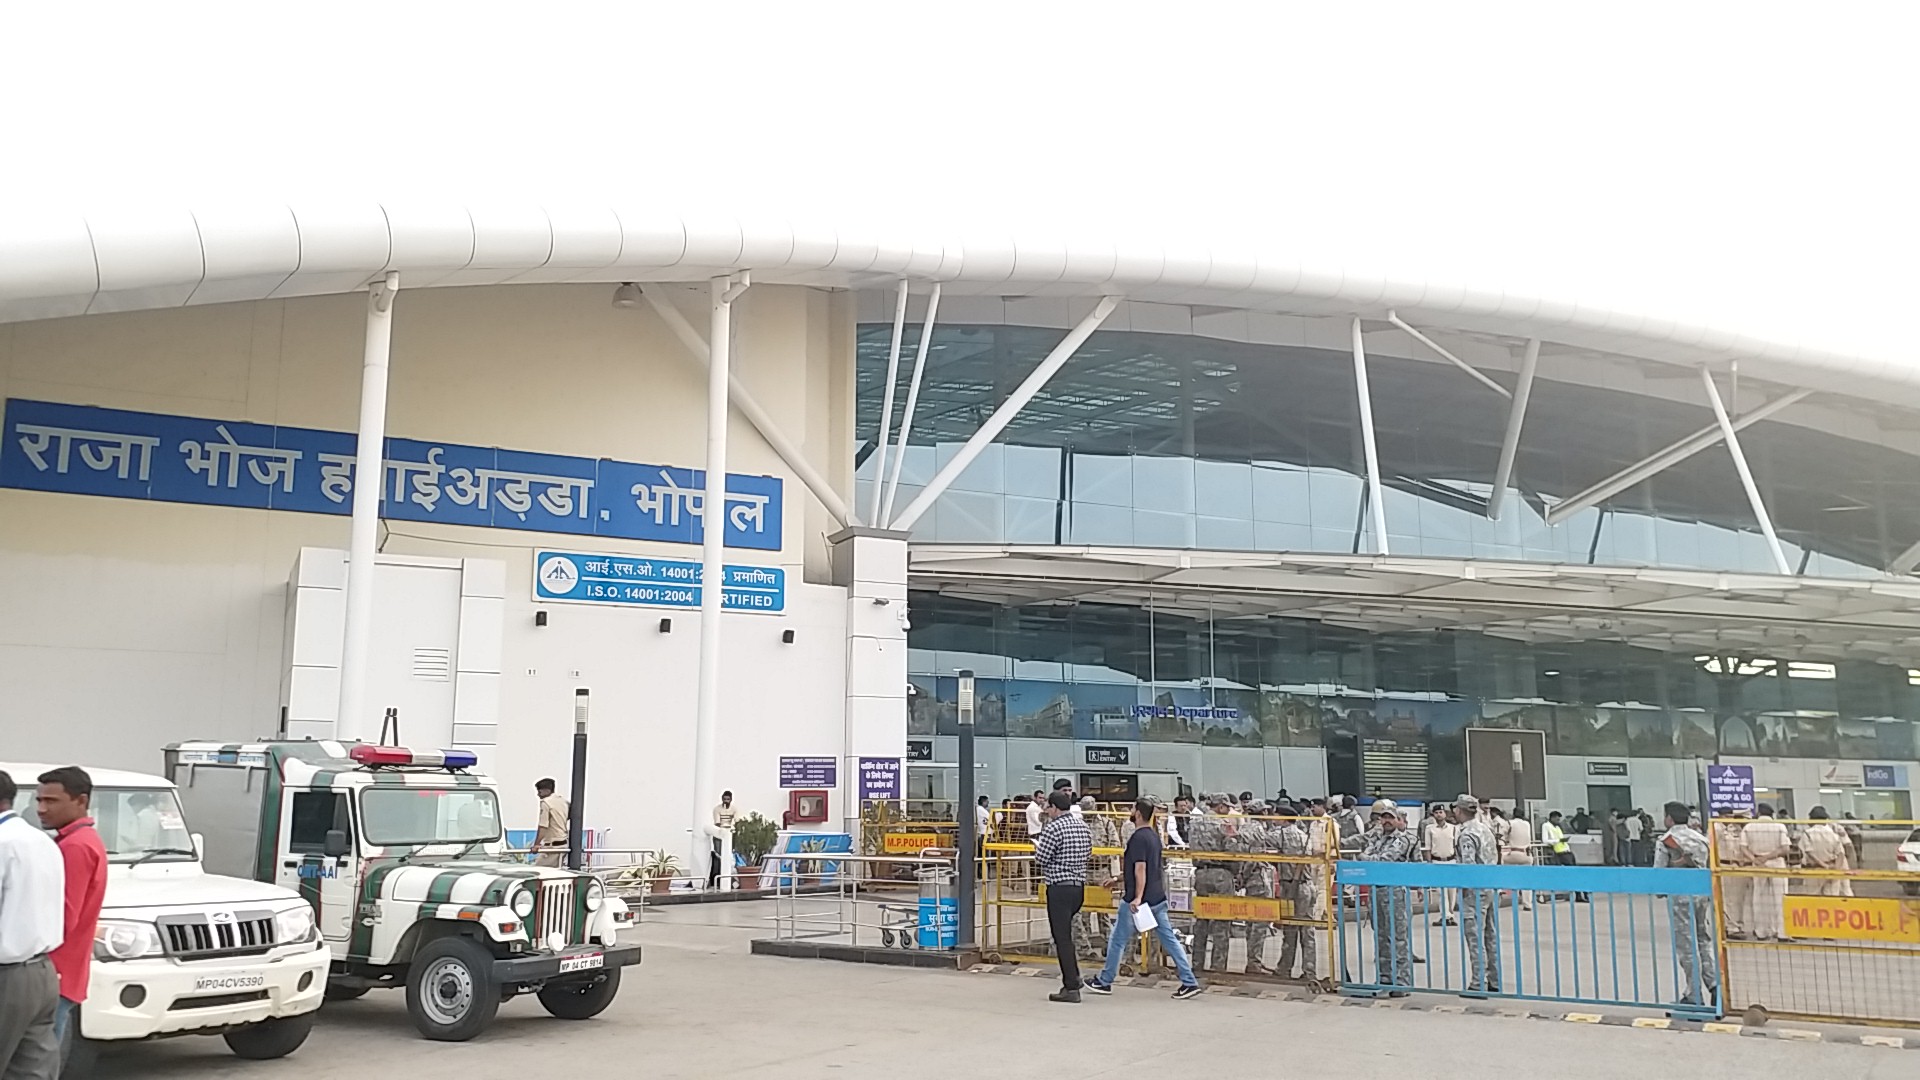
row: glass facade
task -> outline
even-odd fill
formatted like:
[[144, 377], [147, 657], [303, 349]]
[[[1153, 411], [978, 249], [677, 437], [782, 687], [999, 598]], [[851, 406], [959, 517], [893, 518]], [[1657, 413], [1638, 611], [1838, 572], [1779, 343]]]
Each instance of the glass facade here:
[[[1179, 334], [1098, 332], [916, 525], [916, 540], [1312, 552], [1373, 551], [1350, 354], [1320, 349], [1247, 344]], [[1710, 448], [1595, 507], [1550, 527], [1544, 517], [1556, 503], [1714, 422], [1707, 407], [1541, 378], [1535, 385], [1505, 512], [1497, 522], [1485, 517], [1508, 402], [1445, 364], [1373, 356], [1369, 362], [1390, 549], [1395, 554], [1773, 573], [1775, 568], [1724, 447]], [[1875, 576], [1920, 536], [1920, 457], [1876, 442], [1764, 421], [1741, 433], [1742, 441], [1789, 557], [1801, 574], [1839, 577]], [[904, 506], [1063, 335], [1059, 329], [963, 324], [936, 326], [895, 506]], [[861, 508], [870, 497], [891, 325], [863, 323], [859, 333], [857, 475]], [[909, 363], [903, 363], [894, 416], [904, 405]], [[1759, 404], [1749, 391], [1735, 411]], [[918, 328], [908, 327], [909, 358]]]
[[1920, 673], [1878, 663], [1798, 663], [1789, 660], [1684, 656], [1605, 642], [1542, 645], [1459, 631], [1368, 633], [1305, 620], [1188, 617], [1110, 604], [1009, 608], [919, 592], [911, 594], [909, 737], [956, 734], [956, 670], [972, 669], [978, 678], [977, 734], [989, 737], [1325, 749], [1334, 790], [1358, 790], [1341, 776], [1342, 762], [1356, 760], [1361, 740], [1411, 738], [1429, 747], [1432, 792], [1463, 790], [1465, 727], [1504, 727], [1544, 731], [1549, 754], [1645, 758], [1757, 757], [1910, 761], [1920, 757], [1913, 717], [1920, 716]]

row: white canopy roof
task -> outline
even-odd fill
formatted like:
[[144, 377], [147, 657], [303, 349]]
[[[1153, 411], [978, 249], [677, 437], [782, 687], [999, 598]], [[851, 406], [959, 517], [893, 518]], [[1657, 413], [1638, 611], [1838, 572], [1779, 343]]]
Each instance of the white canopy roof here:
[[1283, 250], [1230, 250], [1115, 236], [1009, 235], [936, 236], [782, 218], [688, 215], [650, 206], [393, 204], [263, 206], [102, 212], [67, 217], [27, 207], [0, 213], [0, 322], [354, 291], [390, 270], [401, 273], [403, 288], [509, 283], [695, 280], [733, 269], [751, 269], [761, 282], [851, 287], [887, 285], [901, 275], [945, 282], [949, 291], [1012, 296], [1125, 296], [1129, 299], [1313, 315], [1382, 317], [1390, 308], [1421, 326], [1541, 340], [1586, 350], [1684, 365], [1740, 360], [1744, 371], [1793, 385], [1920, 403], [1920, 357], [1835, 352], [1814, 341], [1776, 341], [1567, 301], [1303, 262]]
[[1464, 629], [1526, 641], [1614, 641], [1687, 654], [1787, 653], [1804, 660], [1868, 660], [1920, 667], [1920, 581], [1879, 578], [1858, 580], [1658, 569], [1349, 554], [1281, 554], [1126, 548], [942, 544], [914, 544], [909, 552], [912, 587], [1000, 605], [1114, 602], [1195, 618], [1301, 618], [1375, 632]]

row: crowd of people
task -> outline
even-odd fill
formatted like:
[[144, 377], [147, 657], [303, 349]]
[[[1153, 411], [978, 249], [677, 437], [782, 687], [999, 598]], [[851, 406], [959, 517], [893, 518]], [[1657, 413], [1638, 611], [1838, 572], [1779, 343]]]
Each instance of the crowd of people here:
[[8, 1080], [56, 1080], [78, 1034], [78, 1009], [86, 996], [98, 918], [106, 887], [107, 853], [90, 814], [92, 779], [79, 767], [63, 767], [39, 775], [35, 795], [38, 828], [14, 810], [20, 789], [10, 774], [0, 770], [0, 1076]]
[[[1616, 866], [1707, 867], [1710, 847], [1694, 807], [1670, 802], [1657, 829], [1640, 813], [1551, 812], [1540, 821], [1469, 795], [1412, 812], [1380, 797], [1363, 806], [1351, 796], [1298, 800], [1217, 793], [1176, 798], [1169, 812], [1152, 798], [1136, 802], [1124, 823], [1102, 814], [1065, 779], [1009, 807], [1034, 846], [1037, 871], [1046, 885], [1046, 908], [1063, 984], [1051, 1000], [1076, 1003], [1084, 992], [1106, 994], [1141, 927], [1150, 927], [1180, 978], [1179, 999], [1200, 993], [1197, 973], [1230, 971], [1232, 940], [1246, 940], [1241, 973], [1316, 980], [1321, 956], [1316, 921], [1326, 918], [1326, 882], [1315, 864], [1334, 848], [1342, 860], [1502, 865], [1575, 864], [1570, 836], [1604, 830]], [[1392, 996], [1404, 996], [1414, 984], [1413, 923], [1417, 891], [1427, 891], [1434, 924], [1459, 927], [1464, 957], [1464, 992], [1475, 997], [1501, 993], [1500, 890], [1491, 888], [1419, 889], [1389, 885], [1347, 892], [1356, 920], [1374, 934], [1375, 979]], [[1717, 979], [1711, 897], [1671, 899], [1673, 951], [1689, 983], [1683, 1004], [1711, 1000]], [[1773, 866], [1786, 835], [1763, 806], [1759, 819], [1720, 839], [1723, 861]], [[1290, 916], [1276, 921], [1199, 917], [1220, 912], [1208, 897], [1287, 900]], [[1168, 851], [1191, 853], [1192, 915], [1169, 912], [1166, 863]], [[1767, 910], [1762, 932], [1778, 935], [1781, 905], [1771, 893], [1775, 879], [1748, 878], [1759, 898], [1744, 900], [1745, 928]], [[1819, 865], [1845, 865], [1848, 848], [1842, 827], [1815, 825], [1824, 831], [1801, 845]], [[1116, 915], [1083, 910], [1088, 884], [1120, 886]], [[1509, 890], [1521, 907], [1534, 903], [1533, 889]], [[1100, 974], [1082, 979], [1081, 961], [1102, 963]], [[1274, 931], [1281, 940], [1277, 964], [1267, 960]], [[1232, 856], [1295, 856], [1299, 862]], [[1095, 849], [1124, 849], [1121, 856], [1095, 855]], [[1566, 899], [1588, 903], [1588, 895], [1574, 890]]]

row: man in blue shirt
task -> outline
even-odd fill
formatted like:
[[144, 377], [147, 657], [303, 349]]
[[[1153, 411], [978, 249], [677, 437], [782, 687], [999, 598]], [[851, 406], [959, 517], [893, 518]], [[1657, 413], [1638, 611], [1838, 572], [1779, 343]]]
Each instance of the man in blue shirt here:
[[1144, 798], [1136, 802], [1130, 819], [1135, 827], [1125, 846], [1121, 881], [1123, 893], [1101, 974], [1082, 988], [1096, 994], [1109, 995], [1121, 961], [1136, 934], [1136, 912], [1143, 908], [1151, 912], [1154, 923], [1153, 931], [1175, 966], [1181, 984], [1172, 997], [1184, 1001], [1201, 993], [1185, 949], [1171, 926], [1166, 892], [1162, 843], [1153, 823], [1156, 804]]

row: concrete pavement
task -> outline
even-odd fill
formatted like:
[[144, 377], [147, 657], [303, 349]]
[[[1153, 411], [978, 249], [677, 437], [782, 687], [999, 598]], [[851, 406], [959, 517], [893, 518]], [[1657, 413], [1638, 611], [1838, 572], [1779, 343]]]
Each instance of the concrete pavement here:
[[615, 1005], [598, 1020], [570, 1023], [551, 1019], [529, 998], [505, 1004], [494, 1027], [470, 1044], [434, 1044], [416, 1038], [398, 992], [374, 993], [357, 1002], [329, 1005], [308, 1045], [283, 1062], [241, 1063], [216, 1039], [185, 1039], [129, 1047], [102, 1055], [101, 1079], [214, 1077], [308, 1080], [368, 1066], [411, 1080], [476, 1080], [533, 1075], [684, 1077], [974, 1077], [1053, 1067], [1091, 1078], [1130, 1075], [1391, 1075], [1397, 1080], [1442, 1080], [1529, 1064], [1561, 1077], [1624, 1080], [1683, 1074], [1694, 1080], [1815, 1077], [1843, 1080], [1912, 1076], [1920, 1052], [1447, 1014], [1409, 1013], [1212, 995], [1177, 1004], [1160, 992], [1126, 988], [1076, 1007], [1046, 1003], [1050, 981], [748, 956], [748, 940], [764, 932], [765, 903], [652, 909], [636, 935], [649, 948], [644, 966], [628, 978]]

